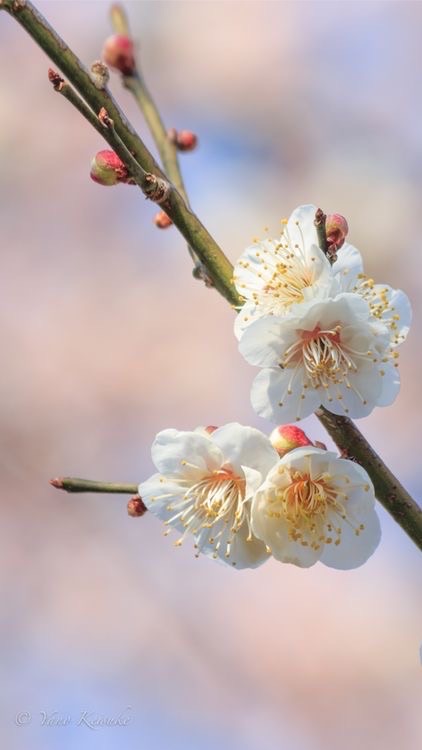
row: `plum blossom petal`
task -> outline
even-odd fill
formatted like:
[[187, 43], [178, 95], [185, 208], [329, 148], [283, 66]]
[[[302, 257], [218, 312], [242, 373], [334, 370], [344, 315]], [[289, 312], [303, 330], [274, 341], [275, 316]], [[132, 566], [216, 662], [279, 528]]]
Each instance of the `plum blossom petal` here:
[[139, 485], [139, 492], [147, 508], [163, 520], [169, 529], [173, 527], [182, 533], [175, 546], [180, 546], [188, 535], [192, 535], [197, 556], [200, 552], [238, 568], [255, 567], [268, 559], [268, 552], [265, 545], [252, 534], [250, 520], [250, 509], [251, 499], [278, 457], [268, 438], [256, 429], [233, 423], [204, 434], [200, 431], [182, 432], [171, 429], [165, 430], [158, 434], [153, 444], [152, 453], [153, 461], [160, 471]]
[[309, 567], [319, 560], [328, 566], [340, 569], [350, 569], [362, 565], [376, 549], [380, 539], [380, 525], [374, 509], [375, 499], [373, 485], [363, 468], [348, 460], [339, 458], [333, 453], [317, 448], [307, 446], [292, 450], [282, 457], [272, 469], [253, 499], [251, 513], [251, 523], [254, 534], [265, 542], [275, 559], [302, 567]]
[[265, 475], [273, 465], [277, 458], [277, 454], [270, 442], [268, 437], [257, 429], [241, 425], [237, 423], [231, 423], [219, 428], [212, 433], [212, 440], [221, 451], [227, 461], [235, 471], [241, 471], [242, 466], [246, 466], [257, 471]]

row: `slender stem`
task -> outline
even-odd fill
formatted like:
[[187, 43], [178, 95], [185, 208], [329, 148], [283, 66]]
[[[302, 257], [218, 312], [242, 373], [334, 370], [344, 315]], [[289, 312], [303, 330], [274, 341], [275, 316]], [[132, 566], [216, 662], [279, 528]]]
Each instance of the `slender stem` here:
[[123, 7], [118, 3], [114, 3], [110, 8], [110, 16], [113, 28], [116, 34], [127, 36], [130, 34], [128, 21], [127, 16]]
[[[158, 149], [165, 173], [188, 204], [188, 199], [181, 172], [176, 145], [169, 138], [159, 111], [150, 92], [147, 87], [138, 62], [136, 62], [136, 69], [132, 75], [122, 75], [123, 84], [134, 96], [144, 116]], [[110, 17], [113, 28], [116, 33], [131, 37], [127, 16], [123, 8], [118, 4], [114, 4], [110, 10]]]
[[[58, 66], [94, 112], [98, 114], [103, 107], [114, 124], [115, 132], [138, 163], [146, 171], [166, 181], [166, 177], [140, 138], [122, 112], [107, 89], [97, 89], [88, 72], [79, 59], [49, 24], [29, 0], [0, 0], [0, 10], [5, 10], [22, 25], [29, 34]], [[215, 287], [233, 306], [241, 306], [241, 300], [236, 291], [232, 281], [232, 266], [218, 245], [194, 213], [186, 204], [179, 192], [174, 187], [170, 192], [168, 201], [162, 206], [206, 268]]]
[[69, 477], [61, 477], [50, 480], [50, 484], [54, 487], [70, 493], [81, 493], [85, 492], [98, 493], [104, 493], [123, 494], [136, 495], [138, 491], [138, 485], [123, 483], [116, 483], [102, 482], [91, 480]]
[[104, 127], [101, 123], [98, 117], [86, 103], [69, 84], [54, 71], [49, 68], [49, 78], [55, 91], [59, 93], [71, 103], [79, 112], [97, 131], [100, 135], [104, 137]]
[[318, 242], [320, 248], [325, 255], [328, 256], [328, 246], [326, 232], [326, 215], [319, 207], [316, 212], [314, 222], [317, 234]]
[[[123, 85], [132, 93], [140, 108], [158, 149], [165, 173], [189, 206], [189, 202], [181, 171], [176, 144], [171, 141], [159, 111], [147, 86], [139, 64], [136, 62], [136, 70], [130, 75], [122, 75]], [[128, 20], [123, 8], [119, 4], [115, 4], [111, 7], [110, 16], [113, 28], [116, 32], [130, 37], [130, 30]], [[194, 263], [198, 265], [198, 259], [193, 249], [188, 244], [188, 251]], [[194, 276], [200, 276], [198, 268]]]

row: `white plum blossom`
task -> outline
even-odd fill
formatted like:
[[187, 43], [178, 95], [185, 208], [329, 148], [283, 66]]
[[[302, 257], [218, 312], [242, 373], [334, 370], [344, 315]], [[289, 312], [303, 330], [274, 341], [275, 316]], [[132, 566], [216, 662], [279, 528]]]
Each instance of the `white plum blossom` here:
[[239, 340], [245, 329], [260, 317], [271, 315], [280, 316], [294, 311], [296, 305], [313, 302], [317, 299], [332, 298], [342, 292], [354, 292], [367, 300], [374, 318], [386, 324], [390, 332], [391, 346], [395, 347], [406, 339], [411, 320], [411, 308], [407, 296], [400, 290], [396, 290], [385, 284], [377, 284], [364, 274], [362, 258], [359, 250], [346, 241], [337, 252], [337, 259], [332, 265], [318, 246], [318, 239], [314, 221], [317, 209], [315, 205], [309, 204], [297, 207], [284, 226], [281, 236], [277, 239], [269, 239], [257, 242], [247, 248], [235, 266], [234, 281], [238, 292], [246, 300], [235, 321], [235, 334]]
[[175, 545], [180, 545], [188, 535], [192, 535], [197, 555], [202, 552], [238, 568], [255, 567], [267, 560], [269, 555], [265, 545], [252, 534], [250, 523], [250, 505], [252, 498], [278, 457], [269, 440], [264, 434], [253, 428], [233, 423], [207, 432], [203, 429], [191, 431], [164, 430], [157, 435], [152, 447], [152, 458], [158, 472], [139, 485], [139, 492], [146, 507], [165, 522], [168, 527], [173, 527], [182, 533]]
[[321, 404], [332, 412], [353, 417], [367, 416], [376, 405], [388, 405], [394, 401], [400, 386], [394, 351], [390, 347], [390, 334], [386, 325], [372, 316], [368, 302], [355, 293], [342, 293], [333, 298], [297, 307], [292, 313], [282, 316], [268, 316], [259, 319], [245, 330], [239, 343], [239, 350], [249, 363], [263, 368], [254, 381], [251, 394], [252, 405], [258, 414], [277, 423], [298, 420], [308, 416]]
[[331, 567], [339, 569], [350, 569], [362, 565], [376, 549], [381, 535], [380, 524], [374, 508], [375, 499], [373, 485], [365, 470], [359, 464], [337, 457], [334, 453], [307, 446], [294, 449], [281, 458], [269, 472], [264, 483], [258, 490], [252, 503], [251, 522], [253, 531], [270, 549], [272, 554], [277, 560], [306, 568], [319, 561]]
[[347, 284], [354, 283], [358, 273], [362, 271], [361, 257], [358, 250], [347, 243], [342, 246], [340, 260], [333, 267], [318, 245], [318, 239], [314, 221], [317, 208], [313, 205], [304, 205], [295, 209], [288, 220], [284, 224], [281, 236], [276, 239], [268, 239], [255, 243], [247, 248], [235, 266], [233, 279], [238, 292], [246, 301], [235, 320], [235, 335], [240, 338], [244, 330], [259, 317], [270, 315], [280, 316], [290, 312], [295, 305], [314, 300], [318, 297], [332, 296], [343, 290], [336, 280], [339, 273]]

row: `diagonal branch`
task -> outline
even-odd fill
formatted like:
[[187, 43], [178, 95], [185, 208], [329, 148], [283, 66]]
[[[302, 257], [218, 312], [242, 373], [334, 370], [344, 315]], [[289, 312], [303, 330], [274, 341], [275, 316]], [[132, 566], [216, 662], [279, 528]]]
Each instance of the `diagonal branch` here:
[[[67, 77], [69, 81], [87, 103], [94, 113], [99, 113], [103, 107], [114, 124], [115, 132], [144, 171], [167, 181], [166, 177], [107, 89], [97, 89], [87, 70], [78, 58], [29, 0], [0, 0], [0, 10], [5, 10], [18, 21]], [[232, 266], [218, 245], [175, 188], [170, 191], [168, 200], [162, 206], [206, 268], [215, 287], [234, 307], [241, 306], [241, 300], [234, 287], [232, 280]]]

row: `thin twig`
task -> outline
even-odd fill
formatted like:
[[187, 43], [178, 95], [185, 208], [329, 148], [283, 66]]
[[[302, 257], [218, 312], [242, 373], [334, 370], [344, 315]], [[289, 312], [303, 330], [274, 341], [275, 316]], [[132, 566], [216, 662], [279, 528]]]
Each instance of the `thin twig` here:
[[[136, 68], [132, 74], [122, 74], [122, 80], [124, 87], [131, 91], [145, 119], [159, 152], [160, 157], [165, 173], [189, 206], [189, 201], [180, 166], [176, 144], [169, 138], [168, 133], [154, 100], [146, 84], [145, 79], [138, 61], [136, 61]], [[128, 19], [124, 10], [118, 3], [111, 6], [110, 15], [112, 26], [115, 32], [130, 37], [130, 29]], [[206, 282], [207, 286], [211, 286], [209, 278], [192, 247], [188, 244], [188, 251], [195, 265], [194, 274], [195, 278], [201, 278]]]
[[103, 493], [124, 494], [135, 495], [138, 491], [138, 485], [123, 483], [112, 483], [69, 477], [60, 477], [50, 480], [50, 484], [54, 487], [70, 493], [82, 493], [86, 492], [95, 493]]

